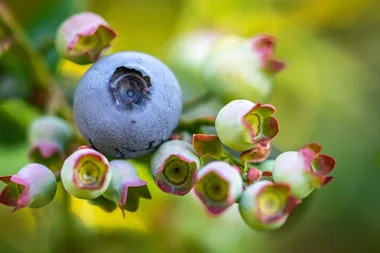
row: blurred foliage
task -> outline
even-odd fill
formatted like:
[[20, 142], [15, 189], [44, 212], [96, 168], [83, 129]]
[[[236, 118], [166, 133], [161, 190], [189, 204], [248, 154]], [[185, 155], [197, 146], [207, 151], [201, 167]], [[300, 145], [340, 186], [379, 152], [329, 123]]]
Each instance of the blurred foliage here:
[[[288, 62], [288, 68], [278, 75], [274, 94], [270, 102], [277, 107], [281, 131], [274, 143], [282, 150], [296, 150], [306, 142], [317, 141], [323, 145], [325, 153], [333, 155], [337, 162], [334, 182], [314, 195], [298, 208], [283, 228], [275, 232], [260, 234], [249, 229], [242, 221], [235, 207], [219, 218], [209, 218], [191, 193], [183, 198], [165, 195], [157, 190], [143, 164], [138, 172], [148, 181], [154, 201], [143, 201], [138, 213], [128, 213], [124, 220], [118, 210], [108, 214], [82, 200], [73, 200], [72, 206], [75, 236], [80, 238], [81, 252], [242, 252], [380, 252], [378, 233], [380, 229], [380, 203], [377, 199], [377, 190], [380, 173], [378, 165], [380, 146], [380, 98], [380, 73], [377, 69], [380, 63], [378, 44], [380, 37], [380, 0], [269, 0], [265, 1], [241, 0], [113, 0], [109, 1], [91, 0], [86, 1], [64, 0], [7, 0], [6, 3], [27, 33], [31, 46], [47, 60], [50, 73], [71, 95], [77, 82], [88, 66], [81, 67], [59, 60], [50, 44], [59, 23], [70, 14], [83, 10], [91, 10], [104, 16], [119, 34], [111, 51], [130, 50], [142, 51], [155, 55], [164, 60], [167, 44], [172, 36], [194, 29], [206, 28], [248, 36], [263, 32], [275, 35], [278, 39], [277, 55]], [[26, 163], [26, 126], [41, 112], [19, 99], [28, 97], [35, 76], [30, 59], [3, 52], [0, 56], [0, 175], [14, 173]], [[48, 252], [49, 244], [54, 247], [55, 237], [59, 237], [59, 228], [63, 225], [58, 213], [62, 202], [58, 199], [43, 210], [22, 210], [12, 214], [7, 207], [0, 206], [0, 252]], [[221, 105], [209, 104], [196, 113], [211, 113], [217, 111]], [[0, 28], [0, 40], [4, 42], [6, 30]]]

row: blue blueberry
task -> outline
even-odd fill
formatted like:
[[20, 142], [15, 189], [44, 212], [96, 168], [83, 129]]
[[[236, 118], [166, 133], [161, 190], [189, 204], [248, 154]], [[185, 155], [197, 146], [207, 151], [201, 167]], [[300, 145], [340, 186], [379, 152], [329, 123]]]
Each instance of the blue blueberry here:
[[159, 60], [147, 54], [135, 52], [119, 52], [100, 59], [84, 74], [77, 88], [74, 99], [74, 111], [76, 123], [81, 133], [94, 148], [104, 154], [116, 157], [133, 158], [146, 154], [153, 150], [164, 141], [168, 139], [177, 125], [181, 115], [182, 107], [182, 91], [172, 71]]

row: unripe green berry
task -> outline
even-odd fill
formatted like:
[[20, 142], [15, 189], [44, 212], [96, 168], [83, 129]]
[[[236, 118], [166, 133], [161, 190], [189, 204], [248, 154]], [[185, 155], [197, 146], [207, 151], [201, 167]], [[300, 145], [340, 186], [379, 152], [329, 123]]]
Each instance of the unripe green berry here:
[[221, 38], [218, 42], [214, 43], [214, 49], [205, 61], [203, 65], [204, 77], [204, 82], [209, 91], [217, 95], [223, 102], [227, 103], [235, 99], [246, 99], [255, 101], [266, 102], [273, 91], [274, 85], [274, 75], [284, 68], [285, 64], [275, 59], [273, 56], [275, 44], [275, 39], [267, 35], [259, 35], [251, 39], [246, 39], [233, 35], [228, 35]]
[[62, 23], [57, 32], [56, 37], [56, 46], [57, 50], [62, 57], [78, 64], [88, 64], [97, 60], [101, 55], [104, 50], [110, 46], [110, 42], [116, 37], [116, 34], [103, 18], [98, 15], [91, 12], [84, 12], [82, 13], [76, 14], [70, 17]]
[[227, 163], [218, 161], [215, 161], [208, 164], [200, 170], [197, 176], [197, 181], [194, 190], [195, 193], [205, 207], [207, 211], [210, 215], [220, 215], [238, 200], [243, 190], [243, 182], [240, 173], [234, 167]]
[[58, 170], [62, 165], [63, 161], [66, 156], [66, 151], [70, 142], [74, 139], [74, 134], [67, 122], [62, 119], [55, 116], [44, 116], [36, 119], [31, 125], [29, 129], [29, 139], [30, 147], [28, 156], [30, 161], [43, 164], [54, 171]]
[[105, 156], [95, 150], [86, 148], [88, 149], [81, 149], [75, 152], [66, 159], [61, 170], [61, 180], [66, 191], [73, 196], [82, 199], [94, 199], [102, 195], [107, 189], [111, 180], [111, 172], [109, 163]]
[[277, 120], [272, 116], [276, 110], [273, 106], [268, 104], [262, 105], [259, 103], [256, 104], [247, 100], [234, 100], [222, 108], [219, 112], [216, 119], [215, 125], [218, 136], [222, 143], [232, 149], [238, 151], [246, 151], [259, 146], [266, 147], [277, 134], [279, 130]]
[[14, 207], [13, 211], [16, 211], [24, 207], [39, 208], [44, 207], [52, 201], [55, 195], [57, 187], [56, 179], [53, 173], [48, 168], [40, 164], [32, 163], [25, 166], [15, 175], [7, 177], [0, 177], [0, 181], [6, 183], [7, 185], [0, 194], [0, 203], [5, 205]]
[[139, 206], [139, 201], [140, 197], [148, 199], [152, 199], [146, 182], [140, 179], [138, 175], [135, 167], [130, 163], [124, 160], [114, 160], [110, 162], [112, 174], [111, 181], [106, 191], [103, 196], [107, 199], [112, 201], [117, 204], [122, 211], [125, 217], [124, 210], [132, 212], [136, 212]]
[[314, 189], [321, 187], [332, 181], [333, 177], [327, 175], [333, 170], [336, 161], [330, 156], [318, 154], [321, 150], [321, 146], [316, 143], [310, 143], [301, 148], [299, 151], [289, 151], [283, 153], [276, 158], [273, 169], [273, 178], [275, 182], [284, 183], [288, 184], [290, 186], [293, 193], [297, 198], [302, 199], [308, 196]]
[[152, 157], [150, 169], [157, 185], [163, 192], [179, 195], [185, 195], [191, 190], [195, 183], [195, 179], [197, 171], [200, 165], [200, 161], [192, 145], [184, 141], [178, 140], [173, 140], [164, 143], [160, 146]]
[[267, 230], [272, 230], [281, 227], [287, 219], [291, 210], [299, 203], [291, 194], [290, 188], [286, 185], [280, 184], [275, 184], [267, 180], [263, 180], [250, 185], [242, 194], [239, 205], [239, 210], [242, 217], [246, 224], [252, 228], [260, 231]]

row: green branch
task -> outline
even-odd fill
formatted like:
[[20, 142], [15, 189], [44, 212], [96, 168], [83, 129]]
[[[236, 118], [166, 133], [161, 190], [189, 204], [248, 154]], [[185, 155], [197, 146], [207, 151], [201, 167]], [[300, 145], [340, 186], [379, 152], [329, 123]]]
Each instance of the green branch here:
[[175, 128], [175, 132], [179, 132], [186, 131], [193, 134], [194, 133], [201, 133], [202, 131], [201, 127], [210, 126], [214, 127], [215, 125], [215, 118], [213, 117], [199, 117], [201, 118], [196, 118], [191, 120], [187, 120], [182, 118], [179, 123], [176, 129]]
[[211, 93], [207, 92], [202, 95], [194, 99], [184, 103], [183, 108], [183, 113], [185, 113], [195, 108], [196, 107], [201, 105], [207, 102], [211, 99], [213, 95]]

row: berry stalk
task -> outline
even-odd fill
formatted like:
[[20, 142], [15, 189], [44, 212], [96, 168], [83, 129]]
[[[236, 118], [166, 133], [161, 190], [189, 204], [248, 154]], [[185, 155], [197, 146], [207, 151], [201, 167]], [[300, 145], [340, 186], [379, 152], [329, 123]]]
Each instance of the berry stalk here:
[[200, 95], [200, 96], [188, 101], [183, 104], [183, 110], [182, 108], [183, 113], [186, 113], [192, 110], [197, 107], [202, 105], [207, 102], [211, 100], [209, 99], [213, 97], [212, 93], [208, 92], [207, 92], [202, 95]]
[[202, 129], [200, 128], [207, 126], [215, 126], [215, 118], [213, 117], [200, 117], [190, 120], [184, 119], [182, 118], [179, 123], [177, 127], [174, 132], [179, 132], [186, 131], [190, 133], [201, 133], [202, 131]]

